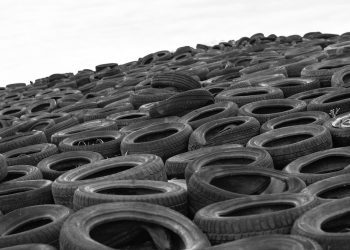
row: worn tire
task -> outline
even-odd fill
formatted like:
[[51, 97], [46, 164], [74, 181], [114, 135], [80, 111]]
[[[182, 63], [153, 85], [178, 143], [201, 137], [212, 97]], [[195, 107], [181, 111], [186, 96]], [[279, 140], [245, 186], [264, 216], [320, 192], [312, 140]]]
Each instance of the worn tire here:
[[48, 180], [28, 180], [26, 181], [20, 181], [8, 183], [4, 183], [0, 184], [0, 209], [3, 213], [7, 213], [16, 209], [29, 206], [43, 204], [48, 204], [53, 203], [51, 191], [51, 186], [52, 182]]
[[71, 170], [61, 175], [53, 182], [52, 191], [55, 203], [65, 205], [72, 208], [73, 206], [73, 196], [76, 189], [81, 185], [88, 184], [99, 181], [112, 180], [148, 180], [167, 181], [166, 173], [163, 162], [158, 156], [147, 154], [140, 154], [136, 155], [130, 155], [111, 158], [95, 162]]
[[318, 204], [316, 198], [306, 194], [299, 193], [297, 194], [276, 194], [252, 196], [224, 201], [212, 204], [199, 210], [195, 215], [194, 222], [207, 236], [211, 243], [215, 245], [224, 243], [244, 238], [248, 238], [254, 236], [270, 234], [290, 234], [294, 221], [304, 213], [314, 207]]
[[205, 206], [221, 201], [245, 197], [251, 195], [281, 193], [298, 193], [305, 187], [305, 183], [299, 178], [275, 170], [259, 167], [222, 166], [218, 165], [216, 166], [208, 166], [196, 172], [190, 179], [188, 186], [189, 209], [193, 214]]
[[188, 148], [189, 150], [193, 150], [198, 149], [203, 147], [219, 145], [230, 143], [235, 144], [241, 144], [245, 145], [251, 138], [259, 134], [260, 127], [260, 123], [256, 118], [247, 116], [238, 116], [234, 117], [224, 118], [208, 122], [202, 125], [195, 130], [194, 130], [189, 139]]
[[289, 114], [274, 118], [266, 122], [262, 125], [260, 129], [260, 133], [264, 133], [271, 130], [280, 128], [296, 126], [297, 125], [305, 125], [310, 124], [323, 125], [326, 120], [330, 119], [329, 115], [327, 113], [320, 111], [305, 111], [303, 112], [298, 112]]
[[346, 217], [350, 211], [350, 198], [346, 198], [335, 201], [326, 203], [318, 206], [308, 211], [296, 220], [292, 229], [292, 234], [304, 236], [312, 239], [319, 243], [324, 249], [331, 250], [347, 250], [350, 243], [350, 238], [348, 235], [347, 222]]
[[24, 165], [16, 165], [12, 166], [7, 167], [7, 175], [2, 181], [3, 183], [7, 183], [20, 181], [33, 180], [38, 180], [43, 179], [43, 176], [39, 168], [35, 167], [36, 166]]
[[192, 132], [190, 125], [178, 122], [174, 123], [165, 123], [153, 125], [136, 131], [129, 134], [125, 136], [121, 143], [121, 150], [122, 154], [134, 154], [145, 153], [154, 154], [160, 157], [165, 160], [170, 157], [186, 151], [189, 137]]
[[64, 222], [72, 212], [71, 210], [63, 206], [57, 205], [38, 205], [18, 209], [9, 213], [4, 216], [0, 217], [1, 228], [0, 231], [2, 235], [0, 238], [0, 247], [5, 247], [14, 246], [19, 244], [40, 243], [44, 243], [56, 246], [58, 246], [59, 233]]
[[[62, 153], [53, 155], [46, 158], [42, 160], [38, 163], [37, 168], [41, 171], [43, 178], [54, 181], [57, 177], [66, 172], [79, 166], [99, 161], [104, 159], [102, 155], [98, 153], [89, 151], [69, 151]], [[17, 166], [13, 166], [12, 168]]]
[[300, 125], [292, 127], [288, 127], [272, 130], [254, 137], [247, 143], [247, 147], [255, 147], [263, 149], [269, 152], [273, 159], [275, 168], [280, 170], [281, 169], [291, 162], [300, 157], [306, 155], [319, 151], [332, 148], [332, 139], [330, 133], [325, 127], [318, 125]]
[[215, 96], [215, 100], [218, 102], [226, 101], [230, 101], [235, 103], [240, 107], [246, 104], [248, 104], [257, 101], [271, 99], [280, 99], [284, 97], [282, 90], [278, 88], [266, 86], [260, 86], [258, 87], [250, 87], [233, 89], [225, 90], [221, 92]]
[[[60, 250], [93, 250], [97, 249], [104, 250], [118, 248], [118, 241], [122, 241], [126, 243], [134, 242], [138, 237], [136, 232], [139, 228], [144, 223], [156, 226], [157, 232], [162, 232], [164, 228], [168, 230], [161, 235], [157, 234], [160, 240], [167, 231], [178, 236], [174, 237], [182, 240], [182, 249], [200, 250], [211, 245], [205, 236], [196, 225], [192, 223], [189, 219], [175, 211], [165, 207], [153, 204], [138, 202], [126, 202], [124, 203], [110, 203], [97, 205], [80, 210], [66, 220], [61, 231], [60, 240]], [[173, 247], [179, 247], [176, 241], [172, 242], [167, 241], [160, 243]], [[130, 224], [122, 224], [123, 220], [131, 220]], [[100, 228], [94, 231], [87, 229], [87, 225], [91, 228]], [[116, 223], [108, 226], [107, 222]], [[98, 236], [97, 232], [103, 233]], [[118, 222], [122, 225], [118, 227]], [[174, 238], [169, 236], [169, 239]], [[138, 223], [139, 226], [135, 228]]]
[[239, 111], [239, 115], [246, 116], [250, 116], [255, 118], [262, 124], [271, 119], [284, 115], [288, 114], [302, 111], [306, 110], [307, 104], [303, 101], [291, 99], [272, 99], [270, 100], [265, 100], [253, 102], [240, 107]]
[[335, 91], [341, 90], [339, 88], [333, 87], [326, 87], [322, 88], [314, 89], [298, 93], [288, 97], [290, 99], [294, 99], [304, 101], [308, 104], [312, 101], [312, 100]]
[[144, 202], [161, 205], [175, 210], [183, 214], [187, 215], [187, 191], [178, 185], [172, 183], [160, 181], [140, 180], [122, 180], [118, 181], [105, 181], [79, 186], [77, 190], [75, 191], [73, 199], [74, 210], [79, 210], [85, 207], [91, 206], [103, 203], [116, 202]]

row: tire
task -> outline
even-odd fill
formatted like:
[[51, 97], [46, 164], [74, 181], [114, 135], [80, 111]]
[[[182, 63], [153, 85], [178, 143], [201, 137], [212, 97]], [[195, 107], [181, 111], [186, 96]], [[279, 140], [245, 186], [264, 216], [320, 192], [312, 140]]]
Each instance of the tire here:
[[350, 67], [348, 66], [337, 71], [332, 75], [331, 82], [331, 86], [339, 88], [339, 87], [344, 88], [348, 88], [350, 87], [349, 83], [349, 79], [348, 79], [350, 71]]
[[240, 107], [247, 104], [257, 101], [272, 99], [282, 99], [284, 96], [282, 90], [278, 88], [266, 86], [261, 86], [257, 87], [253, 87], [239, 88], [227, 90], [223, 91], [216, 95], [215, 100], [218, 102], [227, 101], [231, 101], [235, 103]]
[[315, 57], [309, 57], [299, 60], [293, 62], [287, 61], [285, 62], [287, 63], [280, 65], [286, 68], [288, 77], [300, 77], [301, 75], [301, 71], [302, 71], [304, 67], [317, 63], [318, 63], [318, 59]]
[[134, 93], [130, 94], [129, 99], [130, 103], [136, 108], [138, 108], [143, 105], [148, 103], [160, 101], [164, 100], [168, 98], [169, 98], [177, 92], [170, 91], [165, 89], [147, 88]]
[[187, 148], [189, 138], [192, 132], [190, 125], [182, 123], [176, 122], [178, 123], [165, 123], [153, 125], [136, 131], [129, 134], [124, 137], [121, 143], [121, 151], [123, 155], [127, 153], [130, 154], [134, 154], [145, 153], [154, 154], [160, 157], [165, 160], [172, 156], [185, 152]]
[[0, 247], [8, 247], [20, 244], [41, 243], [51, 244], [58, 247], [59, 232], [64, 222], [72, 212], [71, 210], [63, 206], [57, 205], [38, 205], [18, 209], [7, 214], [1, 217], [0, 218], [2, 237], [0, 237]]
[[126, 111], [118, 113], [117, 113], [107, 116], [106, 120], [111, 120], [115, 122], [115, 123], [118, 127], [118, 129], [120, 129], [130, 124], [132, 124], [136, 122], [142, 121], [150, 119], [148, 112], [144, 112], [136, 110], [129, 110], [131, 111]]
[[171, 72], [169, 73], [163, 73], [154, 75], [152, 79], [151, 85], [153, 88], [157, 88], [174, 87], [180, 91], [185, 91], [200, 88], [201, 86], [199, 82], [190, 76], [187, 75], [182, 73], [175, 72]]
[[346, 198], [335, 201], [326, 203], [318, 206], [308, 211], [296, 220], [292, 229], [292, 234], [304, 236], [312, 239], [316, 241], [321, 245], [323, 249], [332, 250], [347, 250], [350, 242], [350, 238], [348, 237], [347, 226], [347, 221], [344, 216], [348, 215], [350, 207], [350, 198]]
[[99, 181], [116, 180], [146, 180], [167, 181], [164, 165], [162, 161], [158, 156], [146, 154], [140, 154], [138, 155], [130, 155], [111, 158], [99, 161], [73, 169], [61, 175], [53, 182], [52, 191], [55, 202], [57, 204], [65, 205], [71, 208], [73, 207], [73, 196], [76, 189], [81, 185], [88, 184]]
[[42, 114], [37, 116], [37, 119], [41, 120], [44, 119], [50, 119], [54, 120], [55, 124], [62, 122], [72, 117], [71, 116], [71, 115], [67, 113], [48, 113], [46, 114]]
[[79, 120], [75, 117], [72, 117], [68, 119], [58, 123], [49, 128], [47, 128], [43, 131], [45, 134], [48, 142], [52, 142], [52, 140], [51, 138], [54, 133], [55, 135], [55, 133], [66, 129], [77, 125], [79, 124]]
[[56, 145], [48, 143], [42, 143], [40, 144], [32, 145], [23, 147], [6, 152], [3, 154], [6, 158], [8, 166], [17, 165], [29, 165], [36, 166], [41, 160], [59, 152], [56, 146]]
[[129, 125], [124, 127], [119, 130], [120, 132], [125, 134], [129, 134], [133, 132], [150, 126], [163, 123], [174, 123], [178, 122], [179, 118], [180, 117], [174, 116], [170, 116], [168, 117], [158, 118], [143, 120], [145, 121], [140, 121], [130, 124]]
[[31, 131], [30, 132], [18, 133], [12, 136], [7, 137], [3, 138], [0, 139], [0, 152], [2, 153], [6, 152], [26, 146], [28, 146], [47, 142], [47, 139], [43, 131]]
[[347, 119], [350, 114], [350, 112], [347, 112], [340, 116], [327, 120], [323, 125], [325, 127], [330, 131], [332, 138], [334, 148], [335, 147], [339, 147], [350, 146], [350, 127], [346, 126], [341, 126], [337, 121], [347, 120]]
[[56, 107], [57, 105], [55, 100], [53, 99], [45, 99], [47, 100], [43, 100], [36, 102], [28, 107], [27, 110], [28, 113], [34, 113], [36, 114], [44, 112], [49, 112], [53, 111]]
[[284, 79], [265, 83], [258, 84], [261, 86], [266, 87], [273, 87], [281, 89], [283, 92], [284, 97], [288, 97], [298, 93], [314, 89], [318, 89], [320, 86], [320, 84], [318, 80], [313, 78], [290, 78], [292, 77]]
[[208, 166], [193, 174], [188, 185], [188, 192], [189, 210], [194, 214], [200, 209], [204, 207], [217, 202], [231, 199], [235, 199], [252, 195], [283, 193], [298, 193], [305, 187], [305, 183], [300, 179], [282, 172], [270, 169], [257, 167], [222, 166], [219, 165], [215, 166]]
[[302, 156], [311, 154], [312, 153], [332, 148], [332, 139], [330, 133], [325, 127], [318, 125], [300, 125], [292, 127], [288, 127], [272, 130], [254, 137], [247, 143], [247, 147], [255, 147], [263, 149], [270, 153], [273, 159], [275, 169], [281, 170], [281, 169], [291, 162]]
[[307, 211], [316, 206], [317, 202], [316, 198], [306, 194], [299, 193], [297, 194], [276, 194], [252, 196], [219, 202], [200, 209], [195, 215], [194, 222], [207, 236], [210, 242], [214, 245], [220, 244], [254, 236], [270, 234], [290, 234], [291, 229], [295, 220]]
[[307, 106], [307, 110], [316, 110], [325, 112], [329, 114], [333, 111], [339, 114], [345, 113], [350, 111], [350, 89], [340, 89], [342, 90], [335, 91], [317, 98], [312, 100]]
[[322, 88], [314, 89], [298, 93], [288, 97], [290, 99], [294, 99], [304, 101], [308, 104], [312, 101], [312, 100], [332, 92], [340, 90], [339, 88], [331, 87], [326, 87]]
[[215, 146], [202, 148], [195, 150], [182, 153], [171, 157], [167, 159], [165, 163], [165, 167], [168, 179], [176, 178], [177, 179], [184, 179], [185, 177], [185, 170], [188, 165], [193, 161], [201, 157], [210, 153], [218, 153], [224, 150], [227, 150], [244, 147], [242, 145], [236, 144], [225, 144], [223, 145]]
[[193, 150], [209, 146], [221, 145], [229, 143], [234, 144], [240, 144], [244, 145], [253, 137], [259, 134], [260, 127], [260, 123], [254, 117], [244, 116], [238, 116], [236, 117], [224, 118], [208, 122], [202, 125], [195, 130], [194, 130], [189, 139], [188, 150]]
[[[38, 163], [37, 168], [41, 171], [43, 178], [54, 181], [57, 177], [66, 172], [77, 167], [88, 164], [96, 162], [104, 159], [102, 155], [98, 153], [89, 151], [70, 151], [62, 153], [53, 155], [42, 160]], [[9, 168], [16, 167], [14, 166]]]
[[59, 143], [59, 149], [61, 152], [76, 151], [91, 151], [99, 153], [106, 158], [115, 156], [120, 155], [120, 144], [124, 136], [125, 135], [117, 131], [95, 131], [91, 132], [80, 133], [80, 134], [65, 138], [64, 140]]
[[297, 112], [304, 111], [306, 110], [306, 103], [303, 101], [291, 99], [273, 99], [269, 100], [265, 100], [253, 102], [242, 106], [239, 110], [238, 114], [244, 116], [250, 116], [255, 118], [262, 124], [271, 119], [284, 115]]
[[[96, 205], [80, 210], [66, 220], [62, 228], [60, 238], [60, 250], [93, 250], [97, 249], [104, 250], [115, 248], [119, 248], [118, 243], [123, 241], [125, 245], [130, 245], [130, 243], [143, 243], [142, 236], [146, 224], [146, 231], [151, 232], [149, 237], [151, 241], [155, 241], [157, 245], [161, 245], [159, 249], [167, 249], [166, 244], [171, 248], [198, 250], [210, 246], [209, 242], [203, 233], [189, 219], [175, 211], [162, 206], [140, 202], [127, 202], [123, 203], [112, 203]], [[165, 237], [168, 239], [181, 239], [182, 245], [180, 248], [177, 241], [161, 240]], [[89, 221], [89, 229], [85, 226]], [[95, 230], [88, 230], [91, 228], [95, 228]], [[153, 238], [157, 234], [158, 238]], [[128, 223], [122, 222], [127, 221]]]
[[306, 66], [301, 72], [301, 77], [310, 78], [317, 78], [320, 82], [321, 87], [330, 87], [331, 85], [331, 78], [334, 73], [339, 70], [343, 67], [348, 65], [350, 64], [350, 60], [347, 58], [341, 58], [343, 59], [338, 59], [328, 60]]
[[260, 133], [264, 133], [275, 129], [287, 127], [290, 127], [298, 125], [305, 125], [310, 124], [323, 125], [325, 121], [330, 119], [329, 115], [327, 113], [320, 111], [305, 111], [303, 112], [298, 112], [289, 114], [274, 118], [266, 122], [262, 125], [260, 129]]
[[39, 180], [44, 178], [41, 172], [37, 167], [28, 165], [16, 165], [14, 166], [9, 166], [7, 169], [7, 175], [2, 181], [2, 183], [11, 183], [19, 181], [35, 180]]
[[316, 197], [319, 203], [325, 203], [349, 197], [350, 174], [343, 174], [339, 175], [320, 180], [309, 185], [304, 189], [300, 192], [311, 195]]
[[51, 191], [51, 186], [52, 182], [48, 180], [28, 180], [26, 181], [20, 181], [8, 183], [4, 183], [0, 184], [0, 193], [1, 191], [0, 200], [0, 210], [5, 214], [19, 208], [25, 207], [42, 204], [48, 204], [53, 203]]
[[256, 148], [243, 148], [238, 148], [224, 149], [220, 152], [211, 152], [201, 156], [191, 162], [189, 162], [185, 170], [185, 177], [187, 184], [188, 184], [193, 174], [209, 166], [218, 166], [222, 165], [244, 167], [242, 166], [251, 167], [259, 167], [273, 169], [274, 167], [272, 158], [268, 152], [264, 150]]
[[62, 130], [55, 133], [51, 136], [51, 142], [57, 145], [64, 139], [70, 136], [79, 134], [83, 132], [90, 131], [103, 131], [116, 130], [118, 129], [118, 125], [113, 121], [104, 119], [98, 119], [100, 120], [95, 120], [72, 126]]
[[3, 109], [0, 111], [0, 115], [10, 115], [15, 117], [19, 117], [24, 114], [26, 113], [26, 107], [16, 106], [18, 107], [12, 107]]
[[134, 109], [133, 105], [132, 105], [129, 103], [124, 103], [117, 107], [111, 107], [99, 108], [95, 110], [93, 110], [93, 109], [86, 112], [83, 116], [84, 123], [85, 122], [93, 120], [102, 119], [103, 119], [110, 115], [115, 114], [113, 113], [118, 113], [126, 111], [130, 111]]
[[275, 249], [292, 250], [323, 250], [321, 246], [315, 241], [305, 237], [294, 235], [290, 235], [275, 234], [271, 235], [266, 235], [251, 237], [219, 245], [203, 249], [206, 250], [229, 250], [233, 249], [248, 250], [271, 249]]
[[187, 191], [178, 185], [172, 183], [159, 181], [139, 180], [124, 180], [122, 181], [108, 181], [100, 182], [79, 186], [79, 188], [75, 191], [73, 200], [74, 210], [79, 210], [85, 207], [91, 206], [103, 203], [116, 202], [144, 202], [161, 205], [172, 209], [186, 215], [187, 213]]
[[345, 174], [350, 172], [350, 147], [345, 147], [341, 148], [334, 148], [317, 152], [300, 157], [288, 164], [283, 170], [285, 172], [289, 174], [297, 176], [301, 179], [308, 185], [321, 180], [331, 177]]
[[190, 112], [191, 111], [208, 105], [214, 103], [214, 98], [212, 94], [208, 91], [204, 89], [195, 89], [193, 90], [189, 90], [175, 95], [165, 100], [158, 102], [150, 107], [149, 113], [151, 118], [156, 118], [168, 116], [181, 116]]
[[200, 126], [210, 121], [228, 117], [236, 116], [238, 112], [238, 107], [235, 103], [227, 101], [223, 102], [222, 102], [209, 105], [195, 110], [187, 114], [179, 119], [179, 122], [187, 123], [191, 126], [193, 130], [197, 129]]

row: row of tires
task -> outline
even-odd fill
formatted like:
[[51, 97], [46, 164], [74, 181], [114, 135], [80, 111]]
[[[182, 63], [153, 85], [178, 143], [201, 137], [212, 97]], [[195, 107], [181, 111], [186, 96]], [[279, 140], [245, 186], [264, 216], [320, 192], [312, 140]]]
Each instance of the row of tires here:
[[0, 239], [1, 249], [83, 249], [192, 249], [274, 249], [297, 250], [346, 249], [349, 241], [350, 133], [350, 94], [349, 90], [350, 60], [350, 36], [348, 32], [341, 35], [312, 32], [304, 35], [281, 36], [257, 34], [234, 41], [223, 42], [212, 47], [200, 44], [193, 48], [189, 46], [180, 47], [175, 52], [159, 51], [122, 65], [111, 63], [97, 65], [95, 70], [84, 69], [76, 73], [55, 74], [37, 80], [29, 85], [22, 83], [9, 84], [0, 90]]

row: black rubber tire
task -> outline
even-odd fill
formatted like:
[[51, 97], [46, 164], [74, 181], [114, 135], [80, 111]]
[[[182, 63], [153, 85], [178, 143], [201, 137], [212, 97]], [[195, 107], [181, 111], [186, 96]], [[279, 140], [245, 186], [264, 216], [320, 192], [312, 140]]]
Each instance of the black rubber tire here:
[[172, 209], [186, 215], [187, 213], [187, 191], [180, 186], [169, 182], [144, 180], [123, 180], [119, 181], [110, 181], [98, 182], [81, 186], [75, 191], [73, 200], [74, 210], [79, 210], [86, 207], [103, 203], [116, 202], [144, 202], [161, 205]]
[[336, 59], [323, 61], [318, 63], [306, 66], [301, 72], [301, 77], [312, 78], [316, 78], [320, 81], [321, 87], [330, 87], [331, 85], [331, 78], [334, 73], [339, 70], [343, 67], [349, 65], [350, 63], [350, 62], [349, 58], [342, 58], [340, 59]]
[[[275, 168], [280, 170], [288, 164], [301, 156], [308, 155], [315, 152], [332, 148], [332, 140], [330, 132], [325, 127], [318, 125], [299, 125], [292, 127], [288, 127], [272, 130], [254, 137], [247, 143], [247, 147], [255, 147], [263, 149], [269, 152], [273, 159]], [[276, 144], [270, 144], [275, 141]]]
[[295, 220], [307, 211], [314, 207], [318, 204], [315, 197], [305, 194], [299, 193], [295, 194], [292, 193], [288, 194], [276, 194], [252, 196], [219, 202], [205, 207], [199, 210], [195, 215], [194, 222], [207, 236], [210, 242], [214, 245], [220, 244], [244, 238], [248, 238], [254, 236], [270, 234], [290, 234], [291, 229]]
[[166, 163], [165, 161], [165, 166], [168, 179], [176, 178], [179, 179], [184, 179], [185, 177], [185, 170], [188, 165], [191, 162], [201, 157], [210, 153], [218, 153], [222, 151], [227, 150], [244, 147], [242, 145], [238, 144], [226, 144], [222, 145], [202, 148], [196, 150], [190, 151], [173, 156], [167, 159]]
[[244, 145], [253, 137], [259, 134], [260, 127], [260, 123], [256, 118], [247, 116], [238, 116], [236, 117], [224, 118], [208, 122], [202, 125], [195, 130], [194, 130], [189, 139], [188, 148], [189, 150], [193, 150], [198, 149], [203, 147], [219, 145], [230, 143], [235, 144], [240, 144]]
[[332, 92], [340, 90], [339, 88], [331, 87], [326, 87], [322, 88], [314, 89], [298, 93], [288, 97], [290, 99], [294, 99], [304, 101], [308, 104], [314, 99]]
[[260, 86], [258, 87], [253, 87], [239, 88], [226, 90], [221, 92], [215, 96], [215, 100], [218, 102], [227, 101], [231, 101], [235, 103], [240, 107], [246, 104], [248, 104], [257, 101], [272, 99], [282, 99], [284, 96], [282, 90], [278, 88], [266, 86]]
[[294, 235], [290, 235], [275, 234], [269, 235], [256, 236], [238, 240], [207, 248], [203, 250], [233, 250], [231, 249], [248, 250], [274, 249], [285, 250], [323, 250], [321, 246], [315, 241], [305, 237]]
[[350, 71], [350, 67], [348, 66], [337, 71], [332, 75], [331, 82], [332, 87], [338, 87], [336, 88], [342, 87], [346, 88], [350, 87], [349, 83], [349, 79], [348, 79]]
[[188, 123], [192, 128], [194, 130], [205, 123], [209, 122], [210, 121], [228, 117], [235, 116], [237, 115], [238, 111], [238, 107], [235, 103], [231, 102], [219, 102], [221, 103], [217, 103], [206, 106], [195, 110], [187, 114], [179, 119], [179, 122]]
[[6, 158], [2, 155], [0, 153], [0, 183], [3, 182], [6, 177], [7, 177], [8, 173], [8, 168]]
[[[127, 153], [130, 154], [134, 154], [145, 153], [154, 154], [160, 157], [165, 160], [172, 156], [185, 152], [187, 148], [189, 138], [192, 132], [190, 125], [182, 123], [177, 122], [175, 123], [163, 123], [150, 126], [143, 129], [138, 130], [127, 135], [123, 139], [121, 143], [121, 151], [123, 155]], [[147, 140], [142, 140], [142, 138], [147, 138], [149, 135], [151, 138]], [[162, 133], [165, 134], [165, 136], [162, 136]], [[152, 138], [153, 135], [156, 138]]]
[[37, 244], [33, 243], [31, 244], [23, 244], [17, 245], [10, 247], [1, 248], [1, 250], [57, 250], [56, 248], [50, 245], [44, 244]]
[[61, 122], [57, 123], [51, 127], [48, 128], [43, 131], [45, 134], [48, 142], [52, 142], [52, 138], [51, 140], [52, 135], [56, 133], [57, 132], [61, 131], [79, 124], [79, 122], [78, 118], [74, 117], [72, 117], [68, 119]]
[[289, 114], [274, 118], [266, 122], [262, 125], [260, 129], [260, 133], [264, 133], [271, 130], [281, 128], [287, 127], [291, 127], [297, 125], [305, 125], [310, 124], [323, 125], [325, 121], [329, 120], [330, 116], [326, 113], [321, 111], [306, 111], [302, 112], [298, 112]]
[[[269, 100], [265, 100], [253, 102], [240, 107], [238, 114], [244, 116], [250, 116], [255, 118], [262, 124], [271, 119], [284, 115], [297, 112], [304, 111], [306, 110], [307, 104], [303, 101], [292, 99], [271, 99]], [[263, 111], [264, 108], [268, 110]], [[258, 113], [257, 111], [261, 109]]]
[[155, 118], [169, 116], [181, 116], [190, 112], [191, 111], [208, 105], [214, 103], [214, 98], [212, 94], [208, 91], [204, 89], [195, 89], [193, 90], [189, 90], [175, 95], [165, 100], [158, 102], [151, 106], [149, 113], [151, 118]]
[[[297, 193], [305, 188], [305, 183], [300, 179], [282, 172], [271, 169], [259, 167], [249, 167], [229, 166], [225, 165], [223, 166], [217, 165], [215, 166], [208, 166], [194, 173], [190, 179], [188, 186], [188, 191], [189, 211], [194, 214], [200, 209], [211, 204], [221, 201], [249, 196], [250, 195], [281, 193]], [[216, 180], [224, 177], [233, 178], [237, 178], [236, 182], [231, 180], [227, 182]], [[249, 183], [244, 185], [244, 182]]]
[[0, 139], [0, 152], [2, 153], [7, 152], [11, 150], [20, 148], [26, 146], [43, 143], [47, 142], [45, 134], [41, 131], [29, 131], [31, 132], [19, 133], [18, 133], [12, 136], [6, 137]]
[[335, 201], [326, 203], [318, 206], [308, 211], [296, 220], [292, 229], [292, 234], [304, 236], [312, 239], [316, 241], [321, 245], [323, 249], [332, 250], [347, 250], [350, 243], [350, 238], [348, 235], [348, 222], [347, 217], [350, 211], [350, 198], [345, 198]]
[[163, 73], [154, 75], [152, 79], [151, 85], [153, 88], [157, 88], [174, 87], [180, 91], [185, 91], [193, 89], [201, 88], [201, 84], [196, 80], [190, 76], [187, 75], [183, 73], [174, 72], [170, 72], [168, 73]]
[[51, 136], [51, 142], [57, 145], [64, 139], [70, 136], [79, 134], [80, 133], [88, 131], [103, 131], [116, 130], [118, 129], [118, 125], [113, 121], [104, 119], [99, 119], [72, 126], [71, 126], [65, 129], [59, 131], [55, 133]]
[[132, 124], [136, 122], [142, 121], [150, 119], [148, 112], [146, 112], [135, 110], [129, 110], [131, 111], [126, 111], [117, 113], [107, 116], [106, 120], [110, 120], [114, 121], [118, 128], [119, 129], [120, 129], [130, 124]]
[[27, 112], [32, 114], [34, 113], [36, 114], [44, 112], [50, 112], [54, 110], [56, 108], [57, 104], [55, 100], [53, 99], [48, 99], [44, 100], [41, 100], [37, 102], [34, 103], [27, 108]]
[[146, 180], [167, 181], [165, 169], [162, 160], [158, 156], [147, 154], [140, 154], [136, 155], [130, 155], [111, 158], [99, 161], [73, 169], [61, 175], [53, 182], [52, 191], [55, 203], [65, 205], [71, 208], [73, 207], [73, 196], [76, 189], [81, 185], [88, 184], [99, 181], [112, 180]]
[[[54, 181], [57, 177], [66, 172], [77, 167], [87, 164], [99, 161], [104, 159], [102, 155], [98, 153], [89, 151], [70, 151], [50, 156], [42, 160], [37, 164], [37, 168], [41, 171], [43, 178]], [[16, 167], [14, 166], [9, 168]]]
[[12, 166], [7, 167], [7, 175], [2, 181], [2, 183], [7, 183], [21, 181], [34, 180], [38, 180], [43, 179], [43, 176], [39, 168], [35, 167], [36, 166], [24, 165], [16, 165]]
[[[153, 226], [159, 233], [163, 232], [161, 235], [157, 234], [160, 240], [164, 234], [168, 236], [167, 232], [178, 235], [174, 238], [169, 235], [168, 239], [176, 238], [181, 240], [182, 244], [181, 248], [174, 242], [165, 241], [161, 243], [168, 245], [169, 249], [174, 248], [183, 249], [200, 250], [211, 245], [206, 237], [193, 222], [179, 213], [168, 208], [158, 205], [140, 202], [126, 202], [124, 203], [114, 203], [102, 204], [88, 207], [78, 211], [73, 215], [67, 219], [62, 228], [60, 238], [60, 250], [105, 250], [115, 248], [119, 248], [117, 244], [121, 240], [126, 243], [131, 242], [135, 243], [138, 233], [135, 234], [142, 224]], [[101, 226], [109, 222], [116, 223], [129, 220], [130, 224], [113, 227], [109, 229]], [[99, 235], [89, 229], [100, 225]], [[139, 224], [138, 228], [134, 223]], [[168, 231], [163, 231], [164, 227]]]
[[283, 170], [285, 172], [289, 174], [294, 175], [300, 178], [308, 185], [313, 183], [327, 178], [344, 174], [350, 173], [350, 147], [343, 147], [341, 148], [334, 148], [326, 150], [315, 152], [298, 158], [287, 165]]
[[84, 122], [85, 122], [98, 119], [101, 119], [108, 118], [106, 117], [115, 113], [119, 113], [121, 112], [133, 110], [135, 108], [129, 103], [123, 103], [116, 107], [108, 107], [95, 109], [89, 110], [83, 115], [83, 118]]
[[314, 89], [318, 89], [320, 86], [320, 84], [318, 80], [313, 78], [290, 78], [292, 77], [284, 79], [265, 83], [258, 84], [261, 86], [269, 87], [273, 87], [281, 89], [283, 92], [284, 97], [289, 97], [298, 93]]
[[57, 149], [56, 145], [48, 143], [43, 143], [39, 144], [31, 145], [11, 150], [3, 154], [6, 158], [8, 166], [17, 165], [29, 165], [36, 166], [41, 160], [54, 154], [58, 153], [58, 149]]
[[0, 231], [2, 237], [0, 237], [0, 247], [8, 247], [20, 244], [39, 243], [43, 243], [58, 246], [59, 233], [64, 222], [72, 212], [70, 209], [60, 205], [38, 205], [18, 209], [0, 217], [1, 228]]
[[345, 113], [350, 111], [350, 89], [340, 89], [340, 90], [332, 92], [312, 100], [307, 106], [307, 110], [317, 110], [325, 112], [329, 114], [330, 114], [332, 110], [336, 113], [339, 114]]
[[[343, 117], [341, 116], [337, 116], [339, 117], [332, 118], [326, 121], [323, 125], [325, 127], [330, 131], [332, 138], [334, 148], [335, 147], [339, 147], [350, 146], [350, 129], [349, 127], [345, 127], [333, 126], [333, 123], [335, 123], [337, 119]], [[348, 112], [343, 114], [344, 116], [348, 116], [350, 113], [350, 112]]]
[[71, 116], [71, 115], [67, 113], [49, 113], [45, 114], [41, 114], [35, 117], [40, 120], [43, 119], [50, 119], [54, 120], [55, 124], [62, 122], [72, 117]]
[[300, 192], [311, 195], [316, 197], [319, 203], [325, 203], [330, 202], [341, 199], [350, 197], [349, 187], [350, 185], [350, 174], [340, 174], [342, 175], [335, 176], [328, 178], [320, 180], [309, 185], [304, 189]]
[[[91, 132], [90, 131], [65, 138], [64, 140], [59, 143], [59, 149], [61, 152], [74, 151], [91, 151], [99, 153], [106, 158], [115, 156], [120, 155], [120, 144], [124, 136], [124, 134], [117, 131], [95, 131]], [[90, 139], [94, 142], [89, 143]], [[87, 140], [87, 144], [85, 143]]]
[[129, 99], [130, 103], [136, 108], [138, 108], [143, 105], [148, 103], [160, 101], [164, 100], [170, 97], [175, 94], [176, 94], [176, 92], [167, 90], [167, 89], [147, 88], [148, 89], [143, 89], [131, 94], [130, 93]]
[[194, 160], [189, 162], [185, 170], [185, 177], [187, 184], [188, 184], [193, 174], [208, 166], [223, 166], [221, 165], [244, 167], [242, 166], [251, 167], [259, 167], [273, 169], [274, 167], [272, 158], [268, 152], [264, 150], [257, 148], [245, 148], [240, 148], [222, 149], [221, 152], [211, 152], [201, 156]]
[[301, 71], [302, 71], [304, 67], [317, 63], [318, 63], [318, 58], [316, 57], [299, 57], [304, 59], [294, 61], [296, 60], [288, 61], [287, 61], [280, 66], [282, 66], [286, 68], [288, 77], [300, 77], [301, 75]]
[[26, 107], [20, 106], [16, 106], [14, 107], [6, 108], [1, 110], [0, 113], [0, 115], [10, 115], [15, 117], [19, 117], [24, 114], [26, 113]]
[[165, 117], [159, 118], [149, 119], [142, 121], [136, 122], [124, 127], [119, 130], [121, 133], [128, 134], [135, 131], [151, 126], [157, 124], [165, 123], [169, 123], [178, 122], [179, 118], [180, 117], [174, 116], [168, 116], [170, 117]]
[[43, 204], [48, 204], [53, 203], [51, 191], [51, 186], [52, 182], [48, 180], [29, 180], [25, 181], [20, 181], [8, 183], [0, 183], [0, 210], [5, 214], [16, 209], [29, 206]]

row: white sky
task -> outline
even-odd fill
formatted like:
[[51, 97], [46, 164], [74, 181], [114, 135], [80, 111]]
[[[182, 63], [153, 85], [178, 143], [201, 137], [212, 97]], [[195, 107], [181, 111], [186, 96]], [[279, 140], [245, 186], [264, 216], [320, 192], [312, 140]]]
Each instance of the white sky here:
[[76, 72], [80, 69], [87, 68], [93, 69], [98, 64], [113, 62], [122, 63], [135, 60], [149, 53], [164, 49], [173, 51], [179, 46], [188, 45], [194, 46], [198, 43], [213, 44], [222, 40], [226, 41], [261, 32], [267, 35], [274, 33], [278, 35], [303, 34], [310, 31], [317, 31], [340, 34], [350, 30], [349, 22], [350, 0], [264, 0], [101, 0], [0, 0], [0, 86], [16, 82], [27, 82], [55, 73]]

